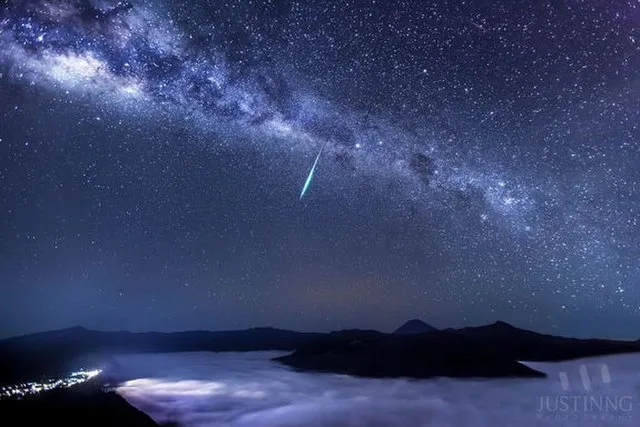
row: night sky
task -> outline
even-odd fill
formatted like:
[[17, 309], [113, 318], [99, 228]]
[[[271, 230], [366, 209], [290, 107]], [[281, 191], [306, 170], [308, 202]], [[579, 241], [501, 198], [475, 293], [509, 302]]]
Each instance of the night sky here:
[[[376, 328], [387, 332], [416, 316], [440, 328], [503, 321], [539, 331], [579, 336], [640, 337], [640, 3], [636, 0], [257, 1], [117, 2], [95, 0], [3, 1], [0, 8], [0, 337], [77, 325], [106, 330], [234, 329], [257, 326], [323, 331], [342, 328]], [[303, 198], [300, 191], [322, 146], [316, 170]]]

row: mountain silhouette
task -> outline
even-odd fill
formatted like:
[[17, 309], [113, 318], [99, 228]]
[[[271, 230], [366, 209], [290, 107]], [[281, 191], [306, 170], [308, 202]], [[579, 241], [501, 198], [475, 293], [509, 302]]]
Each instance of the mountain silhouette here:
[[394, 331], [394, 334], [418, 334], [430, 332], [437, 331], [438, 329], [426, 323], [419, 319], [412, 319], [402, 324], [399, 328]]

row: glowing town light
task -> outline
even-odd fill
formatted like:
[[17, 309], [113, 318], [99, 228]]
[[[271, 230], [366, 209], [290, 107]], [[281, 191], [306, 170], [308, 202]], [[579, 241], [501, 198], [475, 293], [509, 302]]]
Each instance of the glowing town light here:
[[38, 393], [55, 389], [68, 388], [78, 384], [83, 383], [99, 375], [103, 371], [99, 369], [83, 371], [71, 372], [68, 376], [60, 378], [53, 378], [40, 382], [31, 382], [21, 383], [3, 387], [0, 387], [0, 400], [4, 398], [20, 398], [24, 396], [37, 394]]

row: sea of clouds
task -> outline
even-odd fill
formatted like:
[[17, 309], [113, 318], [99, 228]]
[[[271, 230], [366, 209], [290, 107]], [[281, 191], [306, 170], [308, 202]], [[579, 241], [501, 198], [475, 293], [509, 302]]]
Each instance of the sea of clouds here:
[[428, 380], [355, 378], [343, 375], [296, 372], [269, 359], [282, 354], [273, 352], [227, 353], [189, 353], [129, 355], [116, 357], [123, 375], [134, 379], [123, 382], [116, 391], [133, 405], [161, 423], [173, 422], [186, 427], [206, 426], [327, 427], [500, 426], [573, 426], [578, 427], [601, 426], [640, 426], [640, 355], [622, 355], [555, 363], [526, 363], [531, 367], [548, 373], [547, 379], [459, 380], [443, 378]]

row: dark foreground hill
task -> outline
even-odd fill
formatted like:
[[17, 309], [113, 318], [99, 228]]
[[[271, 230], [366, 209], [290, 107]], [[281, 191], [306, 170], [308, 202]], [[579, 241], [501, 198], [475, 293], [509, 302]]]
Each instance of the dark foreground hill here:
[[461, 335], [435, 332], [422, 335], [400, 338], [384, 336], [371, 340], [345, 341], [337, 339], [300, 348], [291, 354], [275, 359], [280, 362], [297, 369], [321, 372], [331, 372], [366, 377], [400, 377], [427, 378], [441, 376], [460, 378], [481, 377], [487, 378], [506, 377], [545, 377], [543, 373], [536, 371], [497, 351], [489, 351], [481, 345], [477, 345]]

